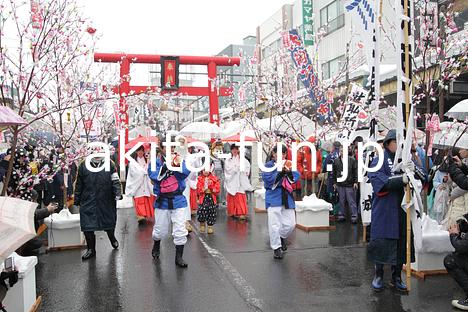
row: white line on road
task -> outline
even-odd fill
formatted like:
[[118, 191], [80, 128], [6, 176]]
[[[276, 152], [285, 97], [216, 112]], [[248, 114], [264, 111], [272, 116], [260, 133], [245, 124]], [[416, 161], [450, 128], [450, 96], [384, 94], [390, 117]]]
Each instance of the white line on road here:
[[248, 283], [242, 276], [238, 271], [221, 252], [214, 248], [210, 247], [194, 228], [194, 231], [202, 244], [208, 252], [215, 260], [215, 261], [228, 276], [232, 282], [234, 286], [244, 300], [258, 311], [263, 311], [264, 302], [256, 297], [256, 293], [253, 287], [248, 284]]

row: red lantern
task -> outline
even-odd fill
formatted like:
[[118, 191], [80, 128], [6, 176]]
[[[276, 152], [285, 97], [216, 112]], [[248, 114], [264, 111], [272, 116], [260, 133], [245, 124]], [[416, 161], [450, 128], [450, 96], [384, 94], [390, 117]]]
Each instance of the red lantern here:
[[84, 120], [84, 127], [86, 131], [90, 131], [92, 127], [92, 120], [90, 119], [86, 120]]
[[96, 29], [92, 27], [88, 27], [86, 30], [89, 34], [93, 35], [96, 31]]

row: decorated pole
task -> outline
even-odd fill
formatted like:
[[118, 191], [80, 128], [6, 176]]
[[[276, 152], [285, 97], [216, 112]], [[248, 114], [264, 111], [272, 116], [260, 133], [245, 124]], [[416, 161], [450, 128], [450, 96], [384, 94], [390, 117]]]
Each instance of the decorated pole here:
[[[403, 2], [404, 17], [403, 21], [404, 41], [404, 60], [405, 66], [404, 71], [405, 79], [405, 98], [406, 122], [407, 136], [412, 135], [408, 132], [410, 123], [411, 87], [410, 45], [409, 41], [410, 13], [409, 0], [402, 0]], [[410, 185], [407, 183], [406, 190], [406, 284], [409, 292], [411, 288], [411, 215], [410, 211], [411, 195]]]

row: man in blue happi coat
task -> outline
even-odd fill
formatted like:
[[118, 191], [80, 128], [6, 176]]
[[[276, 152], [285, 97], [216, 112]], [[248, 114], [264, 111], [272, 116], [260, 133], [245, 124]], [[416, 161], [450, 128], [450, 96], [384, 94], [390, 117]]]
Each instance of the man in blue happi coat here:
[[[393, 166], [397, 149], [396, 134], [396, 130], [390, 130], [387, 134], [383, 142], [384, 146], [384, 159], [383, 164], [379, 170], [368, 174], [371, 183], [373, 187], [372, 216], [371, 240], [368, 246], [368, 256], [369, 260], [375, 263], [375, 276], [372, 282], [372, 286], [375, 291], [381, 291], [383, 287], [384, 264], [391, 264], [392, 275], [390, 285], [400, 291], [406, 291], [407, 287], [401, 278], [402, 267], [406, 260], [406, 214], [401, 205], [404, 195], [404, 186], [410, 182], [406, 173], [393, 173]], [[412, 263], [414, 260], [414, 253], [413, 236], [411, 239], [411, 247]], [[378, 158], [374, 158], [371, 167], [375, 167], [378, 162]], [[421, 172], [420, 168], [415, 168], [415, 172]]]

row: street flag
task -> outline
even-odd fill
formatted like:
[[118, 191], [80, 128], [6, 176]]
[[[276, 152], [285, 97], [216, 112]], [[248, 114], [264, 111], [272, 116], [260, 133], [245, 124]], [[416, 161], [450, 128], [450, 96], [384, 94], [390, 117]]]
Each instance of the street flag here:
[[[411, 219], [414, 236], [414, 244], [416, 250], [421, 250], [422, 246], [422, 237], [421, 212], [422, 204], [421, 193], [422, 185], [421, 181], [417, 180], [414, 175], [414, 170], [411, 169], [412, 165], [411, 148], [413, 138], [412, 135], [415, 127], [414, 112], [415, 107], [412, 102], [412, 53], [414, 45], [414, 38], [412, 29], [414, 4], [412, 0], [395, 0], [395, 24], [397, 31], [396, 45], [399, 59], [397, 69], [397, 146], [398, 144], [393, 170], [405, 172], [409, 176], [410, 184], [411, 202], [409, 203], [411, 210]], [[405, 21], [408, 21], [408, 38], [409, 60], [405, 59]], [[410, 108], [406, 126], [404, 121], [403, 110], [408, 104]], [[407, 210], [406, 193], [402, 203], [402, 209]], [[404, 9], [405, 4], [409, 8], [406, 15]], [[406, 134], [403, 132], [406, 128]]]
[[378, 15], [380, 11], [380, 0], [351, 0], [345, 3], [346, 10], [350, 14], [358, 28], [359, 28], [363, 38], [366, 57], [370, 70], [368, 103], [371, 107], [370, 111], [372, 116], [371, 129], [370, 128], [371, 137], [375, 142], [377, 133], [375, 120], [378, 115], [380, 92], [380, 28]]
[[296, 29], [294, 29], [287, 32], [283, 33], [283, 44], [286, 49], [291, 52], [291, 55], [293, 62], [297, 69], [298, 75], [305, 87], [311, 99], [317, 113], [318, 119], [321, 121], [332, 121], [334, 115], [331, 107], [331, 103], [327, 102], [326, 97], [320, 86], [318, 75], [312, 63], [307, 51], [302, 42], [302, 40]]

